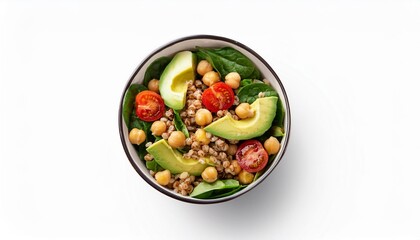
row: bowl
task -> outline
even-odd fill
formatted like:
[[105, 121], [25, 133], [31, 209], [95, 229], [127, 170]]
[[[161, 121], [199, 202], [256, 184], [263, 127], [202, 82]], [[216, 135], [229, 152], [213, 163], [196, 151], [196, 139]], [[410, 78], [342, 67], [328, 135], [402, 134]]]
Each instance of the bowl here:
[[[138, 174], [151, 186], [162, 193], [172, 198], [189, 203], [206, 204], [222, 202], [234, 199], [244, 194], [254, 188], [267, 178], [281, 160], [286, 150], [290, 132], [290, 111], [289, 104], [286, 92], [280, 79], [275, 72], [265, 60], [258, 54], [250, 48], [239, 42], [225, 37], [210, 35], [193, 35], [174, 40], [160, 47], [147, 56], [139, 65], [131, 76], [124, 88], [120, 101], [118, 117], [119, 131], [122, 145], [129, 161]], [[195, 50], [197, 46], [209, 48], [231, 47], [237, 50], [249, 58], [260, 71], [263, 78], [267, 79], [272, 87], [276, 90], [283, 105], [284, 109], [284, 135], [281, 139], [281, 148], [272, 161], [267, 166], [263, 174], [257, 179], [246, 187], [239, 191], [231, 195], [213, 199], [201, 199], [184, 196], [158, 184], [145, 165], [145, 161], [140, 159], [136, 150], [129, 140], [129, 132], [123, 117], [123, 107], [125, 94], [131, 85], [142, 83], [147, 67], [155, 60], [164, 56], [172, 56], [178, 52], [185, 50]]]

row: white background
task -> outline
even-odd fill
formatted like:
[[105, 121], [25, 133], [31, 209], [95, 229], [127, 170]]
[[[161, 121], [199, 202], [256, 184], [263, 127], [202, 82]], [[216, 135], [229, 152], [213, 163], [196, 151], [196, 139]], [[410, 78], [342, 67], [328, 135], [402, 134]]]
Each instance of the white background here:
[[[420, 108], [420, 1], [228, 1], [52, 1], [8, 1], [0, 0], [0, 239], [420, 239]], [[247, 194], [230, 202], [212, 205], [191, 205], [164, 196], [144, 182], [131, 166], [120, 143], [117, 120], [118, 105], [126, 82], [139, 63], [152, 51], [171, 40], [192, 34], [215, 34], [235, 39], [251, 47], [270, 63], [282, 80], [290, 100], [292, 115], [292, 129], [290, 143], [282, 161], [266, 181]]]

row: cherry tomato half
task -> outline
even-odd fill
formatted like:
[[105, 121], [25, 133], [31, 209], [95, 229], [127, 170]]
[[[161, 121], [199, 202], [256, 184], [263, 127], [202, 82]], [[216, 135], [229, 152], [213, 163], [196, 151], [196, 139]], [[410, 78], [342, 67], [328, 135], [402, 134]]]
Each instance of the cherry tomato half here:
[[219, 82], [214, 84], [204, 91], [202, 95], [202, 101], [205, 107], [212, 112], [216, 112], [219, 110], [225, 110], [229, 108], [233, 105], [234, 101], [234, 94], [232, 88], [223, 82]]
[[139, 118], [144, 121], [150, 122], [155, 121], [161, 118], [163, 115], [165, 111], [165, 107], [164, 102], [161, 96], [158, 94], [154, 92], [149, 90], [146, 90], [141, 92], [136, 95], [136, 100], [135, 105], [136, 109], [136, 113]]
[[240, 145], [236, 153], [236, 158], [241, 168], [249, 172], [254, 173], [259, 171], [263, 169], [266, 165], [268, 161], [268, 154], [260, 142], [256, 140], [247, 140]]

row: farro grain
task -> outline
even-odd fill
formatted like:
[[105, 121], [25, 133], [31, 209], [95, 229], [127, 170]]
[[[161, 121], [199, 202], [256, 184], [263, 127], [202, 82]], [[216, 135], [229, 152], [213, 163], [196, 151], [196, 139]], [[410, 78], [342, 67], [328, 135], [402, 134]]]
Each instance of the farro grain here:
[[223, 161], [222, 165], [225, 169], [229, 167], [230, 166], [230, 162], [226, 160], [224, 161]]
[[214, 142], [218, 140], [219, 138], [216, 136], [212, 136], [210, 139], [211, 142]]
[[204, 145], [203, 144], [202, 149], [204, 153], [208, 153], [210, 148], [209, 145]]

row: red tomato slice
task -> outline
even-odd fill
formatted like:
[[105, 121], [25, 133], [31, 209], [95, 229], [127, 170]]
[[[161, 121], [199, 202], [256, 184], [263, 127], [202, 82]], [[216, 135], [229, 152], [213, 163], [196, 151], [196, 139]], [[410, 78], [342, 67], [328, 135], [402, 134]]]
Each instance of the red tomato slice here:
[[204, 91], [202, 95], [202, 101], [205, 107], [212, 112], [216, 112], [219, 110], [225, 110], [229, 108], [233, 105], [234, 101], [234, 94], [232, 89], [228, 85], [223, 82], [218, 82], [213, 85]]
[[161, 96], [153, 91], [146, 90], [141, 92], [136, 95], [136, 102], [135, 106], [136, 108], [136, 113], [139, 118], [144, 121], [150, 122], [155, 121], [161, 118], [163, 115], [165, 111], [165, 107], [164, 102]]
[[266, 165], [268, 161], [268, 154], [260, 142], [256, 140], [247, 140], [240, 145], [236, 153], [236, 158], [241, 168], [249, 172], [254, 173], [259, 171], [263, 169]]

